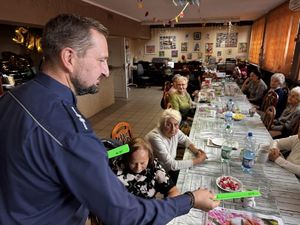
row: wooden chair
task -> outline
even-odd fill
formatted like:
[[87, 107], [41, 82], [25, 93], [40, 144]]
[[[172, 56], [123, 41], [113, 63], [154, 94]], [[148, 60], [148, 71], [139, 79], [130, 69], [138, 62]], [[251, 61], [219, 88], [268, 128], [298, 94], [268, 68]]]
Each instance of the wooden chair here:
[[269, 91], [264, 97], [261, 110], [265, 112], [269, 106], [274, 106], [275, 108], [278, 102], [279, 98], [278, 94], [274, 91]]
[[298, 122], [294, 128], [293, 127], [292, 134], [290, 135], [294, 135], [298, 134], [298, 132], [300, 124], [300, 120], [298, 120]]
[[276, 114], [276, 110], [274, 106], [269, 106], [266, 110], [264, 115], [263, 122], [265, 126], [268, 129], [266, 130], [270, 130], [270, 129], [272, 125]]
[[111, 134], [111, 138], [114, 139], [115, 139], [124, 144], [128, 143], [132, 138], [132, 129], [129, 123], [127, 122], [118, 122], [113, 128]]

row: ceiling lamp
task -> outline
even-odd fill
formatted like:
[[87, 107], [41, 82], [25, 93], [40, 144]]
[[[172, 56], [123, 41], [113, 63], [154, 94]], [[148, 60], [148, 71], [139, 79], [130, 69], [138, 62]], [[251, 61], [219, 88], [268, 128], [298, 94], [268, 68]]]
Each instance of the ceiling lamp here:
[[191, 5], [195, 5], [200, 6], [200, 0], [172, 0], [174, 5], [177, 6], [184, 6], [188, 3]]

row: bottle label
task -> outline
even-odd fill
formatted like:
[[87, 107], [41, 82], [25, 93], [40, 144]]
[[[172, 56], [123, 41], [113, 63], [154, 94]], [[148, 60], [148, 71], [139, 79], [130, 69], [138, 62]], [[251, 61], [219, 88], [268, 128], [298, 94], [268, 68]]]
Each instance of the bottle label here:
[[243, 157], [243, 159], [242, 164], [244, 168], [248, 168], [249, 169], [253, 167], [254, 163], [254, 159], [251, 159]]

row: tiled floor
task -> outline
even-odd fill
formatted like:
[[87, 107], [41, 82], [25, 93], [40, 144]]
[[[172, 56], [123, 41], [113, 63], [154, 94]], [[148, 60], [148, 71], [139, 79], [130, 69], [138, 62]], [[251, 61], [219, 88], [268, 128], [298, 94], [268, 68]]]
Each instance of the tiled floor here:
[[161, 87], [153, 87], [149, 88], [130, 88], [129, 100], [125, 101], [116, 101], [116, 103], [100, 112], [89, 119], [91, 123], [94, 130], [99, 138], [109, 138], [112, 129], [115, 124], [121, 121], [125, 121], [130, 123], [132, 127], [134, 137], [144, 136], [152, 129], [156, 126], [159, 117], [163, 110], [161, 109], [160, 105], [160, 101], [162, 96], [162, 92]]

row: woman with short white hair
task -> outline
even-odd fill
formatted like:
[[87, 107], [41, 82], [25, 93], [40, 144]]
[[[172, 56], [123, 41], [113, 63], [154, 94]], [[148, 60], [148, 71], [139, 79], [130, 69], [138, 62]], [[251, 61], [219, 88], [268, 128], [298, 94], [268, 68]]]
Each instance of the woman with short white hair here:
[[285, 75], [281, 73], [274, 73], [271, 77], [270, 84], [270, 88], [268, 92], [273, 91], [278, 94], [278, 101], [276, 107], [276, 114], [275, 118], [279, 118], [284, 110], [286, 106], [287, 102], [287, 94], [283, 88], [283, 87], [285, 83]]
[[[159, 122], [156, 128], [155, 128], [146, 135], [146, 139], [150, 142], [155, 156], [163, 166], [166, 171], [176, 171], [182, 169], [188, 168], [201, 163], [207, 158], [205, 152], [201, 149], [196, 147], [186, 135], [179, 129], [179, 125], [181, 121], [181, 116], [179, 111], [170, 108], [165, 110], [162, 114], [160, 118]], [[189, 149], [195, 156], [195, 158], [186, 160], [175, 160], [178, 144], [183, 145]], [[174, 179], [171, 174], [172, 179]]]
[[286, 108], [280, 117], [274, 121], [274, 125], [272, 125], [270, 132], [273, 138], [278, 136], [282, 137], [286, 137], [290, 135], [300, 119], [300, 87], [296, 87], [291, 90], [289, 95], [288, 98], [288, 104]]
[[188, 78], [187, 78], [183, 76], [178, 76], [174, 83], [174, 87], [176, 88], [176, 92], [172, 93], [170, 96], [170, 101], [172, 108], [178, 110], [183, 118], [183, 120], [185, 120], [189, 117], [193, 118], [192, 117], [194, 116], [194, 112], [192, 107], [193, 103], [193, 102], [188, 92], [187, 91], [188, 82]]

